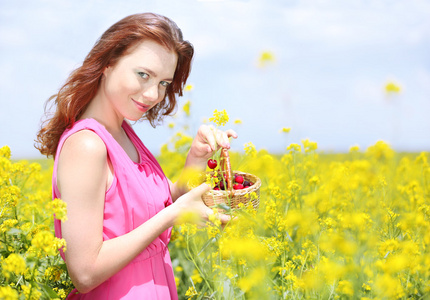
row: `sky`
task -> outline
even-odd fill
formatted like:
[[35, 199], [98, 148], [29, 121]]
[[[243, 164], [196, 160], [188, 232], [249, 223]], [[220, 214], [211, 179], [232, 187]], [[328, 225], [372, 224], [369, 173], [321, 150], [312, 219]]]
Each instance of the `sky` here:
[[[212, 116], [214, 110], [226, 110], [231, 120], [224, 128], [234, 128], [240, 137], [231, 143], [233, 150], [243, 150], [244, 144], [251, 142], [259, 149], [266, 149], [273, 153], [282, 153], [290, 143], [300, 143], [304, 138], [317, 142], [320, 152], [346, 152], [352, 145], [358, 145], [363, 150], [382, 139], [398, 151], [430, 151], [430, 0], [424, 0], [325, 0], [238, 0], [234, 1], [162, 0], [147, 1], [139, 0], [118, 1], [84, 0], [67, 1], [55, 0], [24, 0], [10, 1], [0, 0], [0, 146], [9, 145], [14, 159], [43, 157], [34, 147], [34, 140], [44, 113], [44, 104], [49, 97], [57, 92], [72, 70], [79, 66], [98, 38], [109, 26], [128, 15], [141, 12], [153, 12], [167, 16], [176, 22], [195, 49], [192, 71], [188, 81], [194, 88], [179, 99], [178, 118], [166, 118], [165, 123], [155, 129], [145, 122], [135, 124], [134, 129], [148, 148], [155, 154], [171, 138], [173, 131], [167, 125], [174, 121], [190, 125], [190, 134], [194, 134], [200, 124]], [[273, 54], [275, 60], [263, 67], [259, 66], [259, 58], [264, 51]], [[184, 122], [180, 107], [191, 100], [191, 116]], [[401, 87], [400, 93], [386, 93], [384, 88], [390, 81]], [[284, 127], [292, 129], [288, 134], [279, 132]], [[239, 118], [243, 124], [233, 124]]]

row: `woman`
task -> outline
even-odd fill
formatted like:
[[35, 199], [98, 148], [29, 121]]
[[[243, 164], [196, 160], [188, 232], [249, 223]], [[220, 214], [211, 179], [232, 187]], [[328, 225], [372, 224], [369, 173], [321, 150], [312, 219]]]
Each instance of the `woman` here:
[[[50, 98], [56, 105], [55, 115], [45, 122], [37, 137], [38, 149], [45, 155], [53, 155], [55, 159], [53, 177], [53, 198], [60, 198], [67, 203], [68, 219], [65, 223], [55, 219], [56, 236], [67, 241], [67, 250], [62, 255], [66, 262], [70, 276], [76, 288], [68, 297], [84, 299], [177, 299], [176, 287], [167, 245], [172, 227], [180, 214], [190, 210], [199, 213], [205, 220], [210, 210], [201, 200], [201, 195], [210, 188], [204, 184], [188, 192], [177, 183], [173, 184], [166, 178], [154, 157], [142, 143], [126, 120], [136, 121], [145, 118], [154, 126], [163, 117], [171, 113], [176, 105], [176, 95], [180, 96], [190, 71], [193, 49], [190, 43], [183, 40], [181, 31], [174, 22], [160, 15], [146, 13], [129, 16], [113, 25], [101, 36], [80, 67], [73, 72], [58, 94]], [[185, 166], [204, 170], [208, 158], [221, 147], [229, 148], [229, 137], [238, 137], [232, 129], [225, 132], [201, 125], [188, 153]], [[222, 214], [221, 219], [223, 223], [228, 222], [228, 217]]]

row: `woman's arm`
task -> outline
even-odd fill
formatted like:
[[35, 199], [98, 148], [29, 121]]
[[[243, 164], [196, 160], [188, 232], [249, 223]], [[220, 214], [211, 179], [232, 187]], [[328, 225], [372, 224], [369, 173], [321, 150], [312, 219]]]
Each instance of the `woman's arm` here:
[[203, 186], [188, 193], [177, 203], [166, 208], [146, 222], [129, 233], [107, 241], [103, 241], [103, 216], [107, 176], [109, 169], [107, 162], [107, 150], [102, 140], [92, 131], [84, 130], [74, 134], [67, 139], [62, 149], [59, 157], [57, 182], [61, 193], [61, 199], [67, 203], [68, 220], [62, 223], [62, 235], [67, 243], [67, 250], [65, 256], [70, 276], [76, 288], [82, 293], [88, 292], [122, 269], [141, 252], [157, 237], [168, 228], [173, 226], [178, 215], [185, 208], [199, 210], [202, 217], [207, 207], [202, 207], [201, 194], [208, 190], [208, 186]]
[[[209, 125], [201, 125], [193, 141], [187, 156], [184, 168], [184, 170], [179, 178], [183, 176], [182, 174], [187, 174], [185, 170], [190, 168], [199, 172], [203, 172], [206, 168], [207, 161], [215, 152], [221, 148], [230, 148], [229, 137], [237, 138], [236, 132], [232, 130], [222, 131]], [[187, 181], [179, 179], [179, 180], [174, 183], [169, 182], [170, 184], [170, 188], [173, 201], [187, 192], [187, 187], [183, 183]]]

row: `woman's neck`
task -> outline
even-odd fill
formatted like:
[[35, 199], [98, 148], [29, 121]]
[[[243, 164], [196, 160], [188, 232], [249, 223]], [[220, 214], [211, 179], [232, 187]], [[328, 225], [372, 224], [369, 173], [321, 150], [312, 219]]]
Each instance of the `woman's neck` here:
[[80, 118], [81, 119], [90, 118], [94, 119], [104, 126], [113, 136], [123, 135], [123, 131], [122, 126], [124, 119], [123, 117], [118, 115], [113, 109], [109, 102], [101, 93], [99, 88], [99, 91], [96, 95], [90, 102], [85, 111]]

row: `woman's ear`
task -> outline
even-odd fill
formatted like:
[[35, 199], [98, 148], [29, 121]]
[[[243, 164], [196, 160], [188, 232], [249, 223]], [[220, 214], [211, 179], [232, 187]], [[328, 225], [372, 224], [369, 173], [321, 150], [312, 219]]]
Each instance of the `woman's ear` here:
[[102, 73], [103, 73], [104, 76], [106, 76], [110, 71], [112, 69], [110, 65], [109, 65], [105, 67]]

